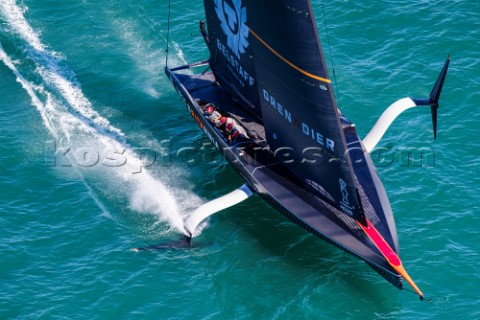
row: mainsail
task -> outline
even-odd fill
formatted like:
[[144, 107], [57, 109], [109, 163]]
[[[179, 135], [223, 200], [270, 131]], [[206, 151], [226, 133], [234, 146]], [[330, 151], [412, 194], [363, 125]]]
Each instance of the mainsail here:
[[285, 163], [289, 169], [327, 201], [343, 212], [365, 225], [366, 221], [354, 175], [344, 130], [350, 124], [341, 122], [341, 116], [336, 104], [317, 30], [310, 0], [205, 0], [209, 40], [210, 64], [218, 81], [246, 105], [250, 106], [252, 112], [264, 122], [267, 142], [277, 158]]
[[207, 20], [208, 34], [209, 41], [208, 46], [211, 54], [210, 59], [210, 65], [217, 78], [231, 93], [235, 97], [245, 105], [250, 107], [250, 111], [261, 118], [261, 112], [260, 103], [255, 75], [254, 62], [254, 53], [250, 44], [250, 30], [247, 24], [247, 7], [243, 4], [241, 0], [205, 0], [204, 3]]

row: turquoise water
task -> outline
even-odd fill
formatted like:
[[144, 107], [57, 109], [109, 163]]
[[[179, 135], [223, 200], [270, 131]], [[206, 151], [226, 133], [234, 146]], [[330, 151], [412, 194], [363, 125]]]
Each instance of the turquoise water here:
[[[167, 28], [167, 0], [160, 1], [22, 1], [0, 0], [0, 266], [0, 319], [263, 319], [480, 319], [478, 307], [480, 285], [478, 172], [480, 151], [478, 133], [480, 94], [480, 4], [476, 1], [365, 1], [361, 4], [350, 1], [312, 1], [329, 62], [335, 68], [338, 102], [344, 113], [354, 122], [363, 137], [386, 106], [404, 96], [427, 97], [448, 53], [453, 58], [442, 96], [437, 141], [433, 141], [429, 110], [409, 110], [398, 119], [381, 142], [384, 152], [373, 154], [395, 213], [402, 259], [408, 271], [432, 302], [420, 302], [414, 294], [393, 288], [365, 264], [314, 237], [288, 221], [256, 196], [210, 219], [190, 250], [143, 253], [130, 252], [131, 247], [177, 239], [182, 218], [203, 202], [235, 189], [243, 182], [208, 143], [163, 74]], [[197, 31], [198, 20], [203, 18], [202, 2], [179, 0], [172, 3], [169, 64], [174, 66], [207, 58], [207, 52]]]

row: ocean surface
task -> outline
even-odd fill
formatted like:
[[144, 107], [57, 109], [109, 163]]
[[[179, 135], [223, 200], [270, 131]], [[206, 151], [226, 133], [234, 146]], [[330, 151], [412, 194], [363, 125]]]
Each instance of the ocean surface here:
[[[405, 112], [388, 131], [373, 157], [394, 209], [403, 264], [428, 299], [422, 303], [412, 292], [396, 290], [363, 262], [318, 239], [287, 220], [256, 196], [209, 219], [190, 249], [134, 253], [130, 248], [178, 240], [183, 219], [200, 204], [233, 190], [242, 184], [242, 180], [210, 145], [163, 74], [167, 37], [168, 2], [164, 0], [67, 1], [63, 0], [0, 0], [0, 319], [480, 319], [480, 199], [480, 139], [480, 1], [312, 1], [328, 64], [335, 72], [337, 100], [341, 109], [356, 124], [359, 134], [364, 137], [384, 109], [400, 97], [427, 97], [449, 53], [453, 57], [441, 99], [437, 140], [433, 140], [429, 109], [416, 108]], [[198, 21], [204, 18], [203, 1], [174, 0], [171, 5], [168, 63], [171, 67], [208, 58], [208, 54], [198, 30]]]

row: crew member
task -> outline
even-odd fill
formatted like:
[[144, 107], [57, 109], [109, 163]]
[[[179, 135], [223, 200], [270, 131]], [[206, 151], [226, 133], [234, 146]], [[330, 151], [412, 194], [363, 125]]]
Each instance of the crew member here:
[[215, 107], [212, 103], [209, 103], [204, 107], [205, 115], [212, 123], [216, 124], [222, 117], [222, 115], [217, 111]]

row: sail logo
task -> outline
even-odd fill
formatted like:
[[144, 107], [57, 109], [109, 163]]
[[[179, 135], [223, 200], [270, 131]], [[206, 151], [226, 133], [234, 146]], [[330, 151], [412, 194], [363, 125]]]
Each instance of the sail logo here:
[[264, 104], [275, 114], [288, 123], [292, 124], [300, 130], [304, 135], [324, 148], [329, 151], [335, 153], [335, 144], [334, 140], [327, 137], [322, 133], [317, 130], [314, 126], [310, 124], [305, 121], [300, 120], [297, 116], [276, 97], [265, 89], [263, 89], [263, 94]]
[[247, 21], [246, 8], [242, 6], [242, 0], [215, 0], [216, 13], [221, 22], [221, 27], [227, 38], [227, 45], [239, 59], [241, 54], [245, 53], [245, 49], [250, 45], [247, 40], [249, 33], [249, 29], [246, 24]]

